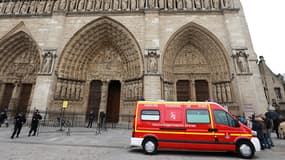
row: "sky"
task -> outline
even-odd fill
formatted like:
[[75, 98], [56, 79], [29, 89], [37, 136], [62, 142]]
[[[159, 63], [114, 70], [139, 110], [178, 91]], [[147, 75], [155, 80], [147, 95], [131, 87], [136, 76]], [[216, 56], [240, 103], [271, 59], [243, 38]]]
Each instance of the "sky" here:
[[259, 56], [264, 56], [267, 66], [276, 74], [280, 73], [283, 74], [285, 73], [285, 13], [285, 0], [241, 0], [244, 9], [245, 15], [248, 25], [254, 48], [255, 53]]

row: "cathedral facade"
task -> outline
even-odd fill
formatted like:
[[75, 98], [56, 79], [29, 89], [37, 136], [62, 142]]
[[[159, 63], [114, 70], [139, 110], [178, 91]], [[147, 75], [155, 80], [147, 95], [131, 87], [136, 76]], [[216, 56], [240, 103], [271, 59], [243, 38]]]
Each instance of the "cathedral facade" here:
[[143, 97], [146, 100], [191, 101], [205, 101], [210, 100], [222, 104], [235, 114], [264, 113], [268, 107], [257, 62], [257, 56], [254, 51], [240, 0], [0, 0], [0, 83], [0, 107], [16, 111], [28, 112], [36, 108], [42, 111], [52, 111], [60, 110], [64, 101], [68, 101], [68, 106], [66, 110], [78, 113], [86, 113], [92, 110], [96, 113], [106, 112], [108, 122], [118, 123], [127, 121], [128, 116], [134, 112], [136, 102]]

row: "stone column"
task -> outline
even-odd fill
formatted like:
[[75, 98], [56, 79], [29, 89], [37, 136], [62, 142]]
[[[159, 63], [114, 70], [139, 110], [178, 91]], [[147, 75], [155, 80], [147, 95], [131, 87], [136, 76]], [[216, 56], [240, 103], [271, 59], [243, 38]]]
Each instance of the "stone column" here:
[[145, 12], [145, 58], [145, 65], [148, 70], [145, 70], [144, 81], [144, 95], [146, 100], [160, 100], [161, 98], [161, 86], [160, 71], [161, 73], [160, 64], [160, 50], [159, 35], [160, 31], [159, 24], [159, 13], [160, 12], [151, 10]]
[[111, 81], [103, 81], [101, 96], [101, 100], [99, 109], [99, 113], [102, 112], [104, 112], [106, 115], [107, 107], [108, 94], [108, 90], [109, 82]]
[[46, 111], [49, 106], [49, 102], [52, 96], [51, 95], [53, 91], [54, 93], [52, 86], [52, 80], [53, 82], [52, 76], [47, 76], [39, 75], [37, 78], [33, 93], [32, 97], [32, 101], [30, 110], [36, 108], [41, 111]]
[[193, 78], [190, 83], [191, 83], [191, 101], [196, 101], [196, 94], [195, 81]]

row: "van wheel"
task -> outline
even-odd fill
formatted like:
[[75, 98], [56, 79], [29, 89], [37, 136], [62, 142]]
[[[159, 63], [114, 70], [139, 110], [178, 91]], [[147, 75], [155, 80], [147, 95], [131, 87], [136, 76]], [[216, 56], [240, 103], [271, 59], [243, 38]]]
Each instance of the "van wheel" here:
[[142, 145], [143, 149], [146, 154], [155, 154], [157, 151], [157, 141], [152, 138], [148, 138], [144, 140]]
[[248, 159], [252, 158], [254, 155], [254, 151], [255, 153], [253, 145], [250, 142], [244, 141], [241, 142], [237, 143], [237, 152], [239, 155], [240, 156], [243, 158]]

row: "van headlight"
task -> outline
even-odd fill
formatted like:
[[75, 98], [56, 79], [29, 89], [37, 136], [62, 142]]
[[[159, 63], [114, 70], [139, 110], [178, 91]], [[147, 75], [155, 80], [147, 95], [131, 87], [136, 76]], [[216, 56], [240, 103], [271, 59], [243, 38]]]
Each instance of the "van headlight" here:
[[257, 132], [256, 131], [252, 130], [252, 136], [257, 137]]

